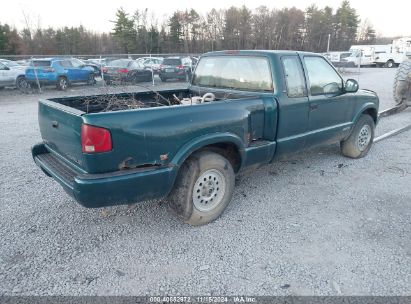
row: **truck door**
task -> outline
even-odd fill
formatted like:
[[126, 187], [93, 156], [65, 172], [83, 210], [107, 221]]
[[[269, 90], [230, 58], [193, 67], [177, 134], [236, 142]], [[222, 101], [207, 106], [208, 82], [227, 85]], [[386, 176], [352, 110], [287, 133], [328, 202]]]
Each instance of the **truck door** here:
[[306, 83], [300, 59], [297, 55], [281, 56], [281, 62], [285, 80], [279, 104], [279, 115], [277, 137], [277, 156], [303, 149], [305, 145], [305, 137], [308, 130], [308, 100]]
[[343, 87], [343, 79], [324, 57], [308, 55], [303, 58], [309, 90], [309, 131], [306, 144], [307, 147], [314, 146], [318, 144], [336, 142], [341, 139], [343, 134], [351, 125], [352, 111], [354, 110], [355, 94], [344, 94]]

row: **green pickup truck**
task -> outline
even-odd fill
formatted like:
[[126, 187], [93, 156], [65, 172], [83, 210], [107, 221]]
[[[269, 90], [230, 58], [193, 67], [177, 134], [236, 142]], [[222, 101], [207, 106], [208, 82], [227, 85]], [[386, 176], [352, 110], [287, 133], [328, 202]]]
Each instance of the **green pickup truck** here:
[[241, 170], [270, 163], [282, 156], [318, 145], [340, 143], [342, 154], [352, 158], [364, 157], [371, 147], [378, 118], [379, 99], [373, 91], [359, 90], [357, 81], [350, 79], [345, 81], [326, 59], [317, 54], [291, 51], [254, 51], [223, 51], [204, 54], [200, 59], [188, 89], [152, 91], [48, 99], [39, 101], [39, 124], [43, 142], [32, 148], [33, 159], [43, 171], [61, 184], [65, 191], [85, 207], [102, 207], [167, 197], [170, 209], [185, 222], [194, 225], [202, 225], [214, 220], [222, 213], [232, 199], [236, 174]]

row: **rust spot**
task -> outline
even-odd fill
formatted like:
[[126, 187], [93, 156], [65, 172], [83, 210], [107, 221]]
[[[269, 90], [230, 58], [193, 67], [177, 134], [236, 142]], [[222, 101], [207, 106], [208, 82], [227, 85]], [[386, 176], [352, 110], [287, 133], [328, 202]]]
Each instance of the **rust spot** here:
[[132, 167], [131, 164], [133, 160], [133, 158], [131, 157], [127, 157], [126, 159], [119, 164], [119, 168], [120, 170], [129, 169]]
[[162, 154], [164, 155], [160, 155], [160, 160], [163, 161], [167, 160], [168, 158], [168, 154]]

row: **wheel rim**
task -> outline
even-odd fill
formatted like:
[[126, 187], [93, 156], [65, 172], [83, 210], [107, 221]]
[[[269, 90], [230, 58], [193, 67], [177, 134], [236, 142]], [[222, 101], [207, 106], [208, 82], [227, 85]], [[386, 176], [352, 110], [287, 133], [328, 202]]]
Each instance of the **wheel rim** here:
[[213, 209], [220, 204], [224, 196], [225, 192], [226, 184], [224, 175], [219, 171], [215, 169], [210, 169], [201, 174], [195, 183], [193, 191], [193, 202], [195, 207], [200, 211], [204, 212], [209, 211]]
[[23, 89], [27, 88], [27, 81], [23, 78], [22, 78], [18, 80], [17, 85], [18, 88]]
[[60, 86], [62, 90], [63, 88], [63, 90], [67, 88], [67, 82], [63, 77], [60, 81]]
[[361, 129], [359, 133], [357, 144], [358, 149], [362, 152], [362, 151], [366, 150], [371, 140], [372, 133], [371, 128], [369, 125], [364, 125]]

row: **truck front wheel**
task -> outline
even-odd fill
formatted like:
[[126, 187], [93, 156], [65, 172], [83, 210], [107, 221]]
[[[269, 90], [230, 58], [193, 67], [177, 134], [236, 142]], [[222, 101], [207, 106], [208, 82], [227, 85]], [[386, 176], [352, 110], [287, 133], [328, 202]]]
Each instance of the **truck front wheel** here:
[[207, 151], [202, 151], [194, 154], [187, 159], [180, 168], [174, 188], [169, 196], [168, 201], [171, 211], [188, 224], [195, 226], [203, 225], [213, 221], [221, 215], [231, 200], [234, 191], [235, 177], [234, 171], [230, 162], [225, 158], [219, 154]]
[[369, 115], [363, 114], [358, 120], [353, 130], [349, 137], [345, 140], [341, 142], [341, 151], [343, 155], [352, 158], [360, 158], [365, 156], [369, 151], [372, 145], [374, 137], [375, 125], [373, 118]]

